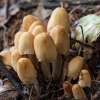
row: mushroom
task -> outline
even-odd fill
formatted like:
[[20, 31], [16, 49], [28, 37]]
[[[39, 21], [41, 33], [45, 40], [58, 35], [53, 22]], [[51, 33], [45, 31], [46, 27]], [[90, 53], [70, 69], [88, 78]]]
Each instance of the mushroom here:
[[59, 25], [63, 26], [64, 27], [66, 32], [69, 33], [70, 27], [70, 19], [66, 10], [67, 9], [65, 9], [61, 7], [57, 7], [52, 13], [47, 26], [47, 31], [50, 31], [54, 26]]
[[39, 19], [34, 16], [30, 15], [26, 15], [23, 19], [23, 23], [22, 24], [24, 33], [26, 30], [27, 32], [32, 23], [39, 20]]
[[12, 65], [11, 62], [11, 51], [9, 50], [5, 50], [0, 52], [0, 56], [2, 56], [2, 58], [0, 58], [0, 62], [1, 60], [5, 66], [8, 70], [10, 70]]
[[41, 33], [46, 32], [46, 30], [42, 25], [38, 25], [33, 29], [32, 34], [35, 36]]
[[62, 54], [65, 55], [69, 50], [70, 45], [70, 41], [68, 35], [65, 30], [64, 27], [61, 26], [61, 25], [57, 25], [51, 29], [49, 33], [49, 34], [52, 38], [55, 44], [57, 51], [57, 56], [56, 60], [53, 64], [53, 71], [52, 76], [56, 75], [55, 74], [59, 77], [61, 72], [62, 58]]
[[65, 81], [63, 84], [64, 94], [67, 99], [71, 99], [73, 95], [72, 90], [72, 86], [73, 86], [69, 81]]
[[12, 52], [17, 48], [14, 46], [12, 46], [10, 49], [11, 53]]
[[74, 57], [70, 62], [69, 61], [67, 74], [68, 79], [66, 80], [71, 81], [72, 78], [75, 80], [79, 75], [84, 63], [84, 61], [83, 57], [79, 56]]
[[29, 32], [25, 32], [20, 36], [18, 49], [20, 54], [21, 55], [25, 54], [29, 56], [28, 57], [32, 62], [35, 66], [34, 62], [33, 57], [35, 53], [34, 50], [34, 42], [33, 44], [34, 40], [34, 35]]
[[79, 100], [82, 99], [86, 99], [86, 96], [84, 91], [81, 87], [80, 85], [76, 84], [74, 84], [72, 88], [72, 90], [74, 98]]
[[17, 71], [17, 64], [18, 60], [22, 57], [19, 52], [18, 49], [17, 49], [13, 50], [13, 52], [11, 54], [11, 63], [14, 70]]
[[19, 42], [19, 40], [20, 36], [24, 33], [22, 31], [18, 31], [15, 35], [14, 40], [14, 44], [16, 48], [18, 48]]
[[40, 89], [39, 84], [36, 77], [37, 77], [37, 72], [35, 68], [34, 67], [34, 66], [31, 61], [27, 58], [21, 58], [18, 60], [17, 67], [17, 72], [18, 76], [23, 83], [27, 85], [32, 84], [34, 84], [34, 86], [36, 90], [38, 96], [40, 96]]
[[30, 27], [28, 31], [29, 32], [31, 32], [32, 34], [32, 32], [37, 25], [42, 25], [46, 31], [46, 27], [41, 21], [37, 21], [33, 23]]
[[81, 70], [78, 83], [81, 87], [87, 87], [87, 85], [90, 89], [91, 85], [91, 78], [89, 73], [88, 70], [84, 69], [82, 70]]
[[57, 55], [56, 48], [54, 44], [53, 40], [50, 36], [50, 35], [45, 32], [42, 33], [37, 35], [34, 40], [34, 48], [37, 58], [40, 62], [43, 62], [44, 67], [42, 68], [45, 72], [44, 73], [46, 78], [50, 79], [51, 75], [50, 70], [49, 63], [53, 63], [51, 62], [55, 61]]

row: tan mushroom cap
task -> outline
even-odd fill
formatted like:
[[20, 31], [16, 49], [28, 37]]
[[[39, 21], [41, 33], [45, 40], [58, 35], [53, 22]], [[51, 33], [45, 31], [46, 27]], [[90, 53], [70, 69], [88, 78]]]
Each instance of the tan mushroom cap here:
[[26, 15], [23, 19], [22, 27], [23, 25], [23, 31], [28, 31], [28, 30], [32, 23], [38, 20], [40, 20], [34, 16], [30, 15]]
[[59, 25], [63, 26], [64, 27], [66, 32], [69, 33], [70, 27], [70, 20], [67, 12], [66, 9], [65, 9], [61, 7], [57, 7], [52, 13], [47, 26], [47, 31], [50, 31], [54, 26]]
[[79, 56], [74, 57], [71, 61], [70, 61], [68, 65], [68, 69], [67, 76], [70, 77], [71, 77], [75, 80], [79, 75], [84, 63], [84, 61], [83, 57]]
[[32, 34], [35, 36], [41, 33], [46, 32], [46, 30], [42, 25], [38, 25], [33, 29]]
[[34, 54], [34, 42], [33, 44], [34, 40], [34, 35], [33, 35], [28, 32], [25, 32], [20, 36], [18, 49], [20, 54], [20, 55], [25, 54]]
[[11, 63], [14, 70], [17, 71], [17, 64], [18, 60], [22, 57], [19, 52], [18, 49], [15, 49], [11, 54]]
[[84, 69], [82, 70], [81, 70], [78, 83], [81, 87], [87, 87], [87, 85], [90, 89], [91, 85], [91, 78], [89, 73], [88, 70]]
[[74, 84], [72, 88], [72, 90], [74, 98], [79, 100], [83, 98], [86, 98], [85, 92], [84, 91], [81, 87], [80, 85], [76, 84]]
[[18, 48], [19, 43], [19, 39], [20, 37], [23, 33], [24, 32], [20, 31], [15, 34], [14, 43], [15, 47]]
[[[2, 58], [0, 58], [0, 59], [3, 63], [5, 65], [10, 65], [8, 66], [5, 66], [9, 71], [10, 69], [12, 67], [11, 61], [11, 51], [9, 50], [3, 50], [5, 51], [1, 51], [0, 54], [0, 55], [4, 57]], [[10, 68], [9, 66], [10, 66], [11, 66]]]
[[31, 61], [27, 58], [21, 58], [18, 60], [17, 67], [17, 72], [18, 76], [23, 83], [28, 85], [29, 84], [33, 84], [37, 76], [37, 73]]
[[70, 45], [70, 41], [68, 35], [69, 34], [66, 34], [64, 27], [60, 26], [62, 25], [58, 25], [56, 26], [51, 29], [49, 34], [52, 38], [54, 42], [58, 53], [65, 54], [68, 52]]
[[54, 44], [53, 39], [48, 35], [50, 34], [48, 34], [44, 32], [44, 33], [39, 34], [35, 37], [34, 42], [34, 47], [36, 55], [38, 60], [42, 62], [47, 62], [51, 63], [52, 62], [56, 59], [57, 55], [56, 48]]
[[72, 90], [72, 86], [73, 86], [69, 81], [65, 81], [63, 84], [64, 94], [67, 94], [66, 98], [71, 98], [73, 95]]
[[40, 21], [35, 21], [30, 27], [28, 31], [29, 32], [31, 32], [32, 34], [32, 32], [37, 25], [42, 25], [45, 29], [46, 31], [46, 26]]
[[11, 53], [12, 52], [17, 48], [14, 46], [12, 46], [10, 49]]

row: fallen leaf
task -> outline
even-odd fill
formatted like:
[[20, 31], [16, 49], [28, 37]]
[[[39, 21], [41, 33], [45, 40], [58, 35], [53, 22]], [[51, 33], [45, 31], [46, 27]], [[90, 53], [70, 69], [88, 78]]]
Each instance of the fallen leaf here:
[[[83, 29], [84, 39], [85, 44], [86, 42], [86, 41], [90, 44], [95, 41], [97, 40], [97, 39], [100, 35], [100, 16], [98, 16], [94, 14], [90, 14], [86, 16], [85, 16], [80, 19], [77, 27], [76, 28], [76, 32], [75, 30], [76, 36], [76, 40], [78, 40], [82, 42], [83, 42], [82, 30], [81, 29], [80, 25], [81, 25]], [[76, 43], [75, 46], [77, 49], [81, 46], [80, 45], [79, 43]]]

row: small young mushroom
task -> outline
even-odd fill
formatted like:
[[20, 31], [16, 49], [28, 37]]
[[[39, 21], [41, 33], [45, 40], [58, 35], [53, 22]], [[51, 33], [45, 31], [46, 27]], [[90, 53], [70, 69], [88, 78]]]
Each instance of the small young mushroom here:
[[67, 80], [71, 81], [72, 78], [75, 80], [79, 75], [84, 63], [84, 61], [83, 57], [79, 56], [74, 57], [70, 62], [69, 61], [67, 74], [68, 79]]
[[24, 32], [20, 31], [16, 33], [14, 39], [14, 44], [17, 49], [19, 44], [19, 39], [20, 37], [23, 33]]
[[35, 68], [34, 67], [34, 66], [31, 61], [27, 58], [21, 58], [18, 60], [17, 67], [17, 72], [18, 76], [23, 83], [27, 85], [32, 84], [34, 84], [34, 86], [36, 90], [38, 96], [40, 96], [40, 89], [39, 84], [36, 78], [37, 76], [37, 72]]
[[23, 19], [23, 23], [22, 24], [24, 33], [26, 30], [27, 32], [32, 23], [39, 20], [39, 19], [31, 15], [26, 15]]
[[73, 95], [72, 90], [72, 86], [73, 86], [69, 81], [65, 81], [63, 84], [64, 94], [67, 99], [71, 99]]
[[61, 7], [57, 7], [52, 13], [47, 26], [47, 31], [50, 31], [54, 26], [59, 25], [63, 26], [65, 29], [65, 30], [67, 33], [68, 35], [70, 28], [70, 19], [66, 10], [67, 9], [65, 9]]
[[38, 25], [33, 29], [32, 34], [35, 36], [41, 33], [46, 32], [46, 30], [42, 25]]
[[14, 70], [17, 71], [17, 64], [18, 60], [22, 57], [19, 52], [18, 49], [17, 49], [13, 50], [13, 52], [11, 54], [11, 63]]
[[34, 49], [34, 42], [33, 44], [34, 40], [34, 35], [29, 32], [25, 32], [20, 36], [18, 49], [20, 54], [21, 55], [25, 54], [29, 56], [28, 57], [32, 62], [34, 65], [36, 64], [34, 64], [33, 55], [35, 54]]
[[35, 21], [30, 27], [28, 31], [28, 32], [32, 33], [32, 32], [37, 25], [42, 25], [46, 31], [46, 26], [40, 21]]
[[65, 30], [64, 27], [61, 26], [61, 25], [57, 25], [51, 29], [49, 33], [49, 34], [52, 38], [56, 47], [57, 52], [57, 56], [56, 60], [53, 64], [53, 71], [52, 76], [56, 75], [55, 74], [59, 77], [61, 72], [60, 73], [61, 69], [62, 59], [62, 54], [65, 55], [69, 50], [70, 45], [70, 41], [68, 35]]
[[82, 99], [86, 99], [86, 96], [84, 91], [80, 85], [76, 84], [74, 84], [72, 88], [72, 90], [74, 98], [79, 100]]
[[7, 69], [10, 70], [12, 66], [11, 61], [11, 51], [9, 50], [5, 50], [0, 52], [0, 56], [4, 57], [2, 58], [0, 58], [0, 59]]
[[51, 76], [49, 64], [47, 63], [53, 63], [51, 62], [55, 61], [57, 55], [56, 48], [54, 44], [53, 40], [50, 36], [50, 35], [44, 32], [45, 33], [38, 34], [34, 39], [34, 48], [37, 58], [40, 62], [43, 62], [44, 68], [43, 68], [45, 71], [45, 77], [49, 79], [50, 79]]
[[91, 85], [91, 78], [89, 73], [88, 70], [84, 69], [82, 70], [81, 70], [78, 83], [81, 87], [87, 87], [87, 85], [90, 89]]

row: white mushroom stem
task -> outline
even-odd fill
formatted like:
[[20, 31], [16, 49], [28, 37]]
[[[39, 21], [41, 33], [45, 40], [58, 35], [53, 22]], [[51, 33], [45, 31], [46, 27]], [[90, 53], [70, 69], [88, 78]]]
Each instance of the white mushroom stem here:
[[45, 62], [42, 62], [41, 64], [41, 68], [46, 78], [49, 79], [51, 78], [51, 75], [49, 63]]
[[34, 84], [34, 86], [36, 90], [37, 95], [40, 96], [40, 87], [38, 82], [37, 79], [35, 79]]
[[56, 76], [59, 77], [60, 75], [62, 62], [62, 56], [59, 52], [57, 55], [56, 61], [55, 59], [55, 62], [52, 63], [53, 69], [52, 76], [58, 75]]

